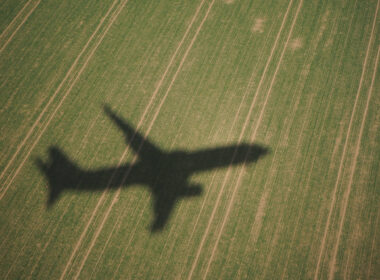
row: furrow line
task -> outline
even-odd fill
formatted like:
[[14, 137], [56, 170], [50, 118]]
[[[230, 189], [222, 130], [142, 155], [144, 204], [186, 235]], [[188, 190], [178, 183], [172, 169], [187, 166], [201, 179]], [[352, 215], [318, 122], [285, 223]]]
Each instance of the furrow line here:
[[341, 237], [347, 209], [350, 195], [352, 187], [354, 174], [355, 174], [361, 143], [363, 133], [368, 111], [370, 101], [372, 96], [376, 73], [378, 68], [378, 64], [380, 49], [379, 45], [376, 59], [375, 66], [373, 72], [372, 80], [368, 94], [366, 105], [360, 126], [360, 129], [354, 155], [353, 162], [350, 172], [348, 186], [343, 198], [342, 203], [343, 210], [339, 225], [339, 228], [337, 236], [337, 240], [334, 246], [332, 262], [330, 263], [330, 267], [329, 278], [330, 280], [334, 278], [335, 267], [336, 265], [336, 260]]
[[[0, 245], [0, 251], [1, 249], [6, 241], [7, 241], [9, 236], [11, 233], [11, 231], [9, 231], [9, 232], [5, 238], [3, 238], [2, 243]], [[17, 219], [16, 217], [15, 224], [19, 224], [18, 223], [21, 218], [21, 214]], [[80, 146], [82, 146], [83, 142], [87, 135], [85, 135], [85, 136], [82, 140]], [[40, 182], [36, 185], [41, 184], [42, 180], [40, 180]], [[61, 221], [61, 217], [62, 217], [61, 215], [60, 219]], [[34, 192], [36, 189], [35, 187]], [[29, 201], [24, 202], [26, 203]], [[80, 148], [79, 150], [81, 150]], [[43, 250], [44, 252], [44, 249]]]
[[150, 132], [161, 109], [177, 77], [179, 73], [182, 69], [182, 67], [188, 55], [202, 28], [204, 23], [208, 17], [209, 14], [216, 0], [212, 0], [207, 10], [205, 15], [196, 31], [196, 32], [184, 54], [183, 58], [182, 58], [178, 67], [169, 85], [169, 86], [160, 102], [151, 122], [145, 134], [145, 138], [147, 137]]
[[[116, 222], [112, 228], [111, 232], [108, 237], [106, 243], [103, 247], [101, 254], [99, 255], [96, 263], [92, 273], [90, 277], [91, 280], [93, 276], [98, 265], [104, 253], [107, 248], [113, 234], [117, 226], [121, 227], [120, 226], [121, 221], [123, 220], [126, 212], [126, 210], [124, 210], [124, 212], [120, 215], [117, 217], [117, 221]], [[142, 66], [140, 69], [139, 75], [137, 75], [137, 76], [141, 75], [143, 68]], [[148, 60], [148, 58], [144, 63], [145, 66]], [[147, 57], [149, 56], [148, 54]], [[136, 226], [135, 229], [136, 231]], [[115, 272], [116, 274], [116, 271]]]
[[[238, 119], [238, 117], [248, 95], [249, 91], [251, 88], [257, 71], [254, 70], [251, 75], [249, 80], [248, 85], [244, 93], [241, 101], [238, 108], [231, 126], [227, 139], [231, 141], [233, 129], [235, 126]], [[199, 212], [191, 234], [189, 240], [192, 240], [199, 222], [201, 215], [207, 200], [211, 188], [208, 188], [207, 194], [202, 203], [201, 208]], [[214, 185], [214, 181], [217, 173], [218, 172], [214, 171], [211, 179], [210, 186]], [[262, 54], [265, 47], [265, 44], [268, 40], [269, 36], [267, 36], [267, 37], [264, 44], [263, 45], [264, 47], [260, 50]], [[259, 62], [258, 61], [253, 69], [254, 69], [258, 68], [256, 67]], [[273, 28], [273, 24], [272, 23], [271, 29]], [[183, 274], [183, 270], [182, 269], [181, 275]]]
[[[273, 85], [282, 61], [285, 51], [287, 47], [300, 11], [302, 6], [303, 0], [301, 0], [298, 5], [298, 7], [291, 26], [289, 33], [274, 73], [263, 105], [262, 106], [258, 120], [254, 130], [250, 137], [251, 143], [256, 139], [256, 135], [262, 121], [265, 109], [272, 91]], [[225, 214], [223, 218], [222, 224], [220, 229], [210, 257], [208, 263], [203, 279], [207, 277], [208, 272], [212, 262], [222, 234], [232, 208], [235, 197], [242, 180], [245, 168], [243, 166], [240, 170], [237, 181], [235, 185]], [[250, 115], [248, 115], [246, 120], [250, 119]], [[244, 136], [242, 132], [241, 137]], [[224, 180], [224, 185], [226, 182]]]
[[[244, 249], [244, 254], [241, 256], [244, 257], [247, 253], [249, 243], [251, 245], [256, 243], [258, 238], [261, 231], [265, 208], [268, 200], [269, 192], [267, 189], [268, 179], [264, 185], [264, 192], [261, 196], [256, 212], [253, 224], [251, 225], [249, 238], [247, 244], [247, 245]], [[299, 101], [301, 96], [299, 95], [296, 101], [291, 104], [295, 104], [291, 118], [291, 120], [287, 121], [288, 125], [287, 126], [284, 124], [281, 130], [279, 139], [285, 139], [284, 134], [286, 135], [290, 126], [294, 119], [296, 111], [299, 105]], [[281, 141], [279, 141], [276, 146], [268, 174], [274, 173], [276, 169], [274, 168], [277, 157], [278, 149], [281, 145]], [[237, 273], [237, 277], [239, 277], [241, 270], [241, 265]], [[301, 133], [304, 129], [306, 121], [304, 121], [301, 130]], [[307, 107], [310, 108], [312, 103], [312, 97]], [[301, 138], [302, 132], [299, 137], [297, 143], [301, 142], [302, 136]], [[255, 169], [252, 176], [254, 177], [256, 173], [257, 169]], [[300, 154], [297, 149], [296, 159]], [[274, 174], [267, 176], [269, 178], [273, 178]], [[286, 200], [289, 192], [286, 192], [286, 196], [284, 200]], [[279, 222], [282, 218], [282, 215], [279, 219]], [[302, 87], [301, 85], [296, 88]], [[295, 91], [298, 92], [299, 88]], [[308, 108], [306, 111], [309, 112]]]
[[376, 219], [375, 226], [375, 230], [372, 241], [371, 251], [369, 259], [369, 263], [367, 271], [367, 279], [371, 279], [370, 276], [372, 275], [370, 275], [372, 267], [372, 262], [374, 250], [376, 248], [375, 245], [376, 241], [376, 237], [378, 237], [377, 231], [379, 228], [379, 226], [380, 208], [379, 208]]
[[109, 215], [114, 204], [116, 203], [118, 198], [121, 191], [121, 188], [117, 188], [115, 196], [117, 199], [113, 199], [105, 214], [105, 218], [102, 221], [100, 225], [95, 233], [95, 238], [92, 239], [88, 249], [84, 258], [83, 258], [78, 270], [77, 271], [77, 272], [73, 278], [74, 279], [76, 280], [79, 277], [85, 263], [102, 229]]
[[[97, 262], [90, 278], [92, 278], [92, 276], [95, 272], [95, 269], [99, 262], [108, 245], [109, 241], [110, 241], [113, 234], [113, 232], [116, 227], [119, 220], [123, 220], [124, 216], [125, 216], [126, 210], [124, 210], [124, 211], [121, 216], [120, 214], [117, 219], [117, 223], [114, 226], [111, 233], [108, 238], [106, 243], [107, 243], [103, 248], [102, 252], [99, 256]], [[140, 219], [139, 218], [137, 224], [134, 228], [134, 230], [132, 236], [133, 237], [136, 230], [136, 228], [140, 221]], [[117, 272], [117, 270], [118, 270], [121, 263], [121, 261], [120, 261], [116, 270], [114, 272], [114, 276]], [[141, 75], [141, 74], [143, 70], [143, 66], [140, 69], [139, 75], [137, 76]], [[132, 239], [130, 239], [127, 246], [128, 248]], [[148, 60], [147, 58], [146, 60], [143, 65], [144, 65], [145, 66]], [[146, 55], [146, 57], [149, 57], [149, 55]], [[142, 212], [139, 216], [141, 217]], [[144, 210], [145, 208], [147, 206], [144, 206]], [[152, 45], [151, 43], [150, 48]], [[123, 257], [122, 258], [123, 260]]]
[[133, 231], [129, 239], [121, 257], [113, 275], [112, 280], [115, 279], [116, 276], [118, 272], [125, 257], [126, 253], [131, 245], [137, 230], [139, 224], [142, 219], [143, 214], [145, 211], [145, 210], [149, 204], [147, 203], [146, 203], [143, 208], [138, 218], [137, 219], [137, 224], [133, 227]]
[[[155, 90], [136, 128], [136, 132], [140, 128], [158, 92], [161, 87], [166, 76], [173, 63], [176, 56], [192, 26], [205, 0], [203, 0], [199, 6], [177, 48], [170, 60], [169, 64]], [[72, 253], [61, 278], [62, 280], [66, 273], [68, 266], [72, 261], [83, 240], [92, 221], [99, 208], [99, 206], [104, 199], [116, 174], [116, 171], [111, 177], [104, 192], [98, 202], [85, 228]], [[160, 109], [161, 108], [166, 97], [173, 84], [175, 79], [187, 56], [203, 24], [206, 19], [215, 0], [213, 0], [208, 9], [205, 16], [202, 21], [201, 24], [193, 38], [193, 39], [185, 53], [185, 54], [173, 78], [167, 91], [156, 112], [155, 117], [151, 123], [147, 131], [144, 135], [144, 139], [147, 137], [151, 129]], [[95, 243], [102, 229], [105, 222], [108, 218], [113, 206], [119, 198], [121, 187], [119, 187], [112, 199], [112, 201], [101, 223], [92, 239], [91, 243], [83, 260], [82, 260], [83, 266]], [[127, 147], [121, 157], [117, 166], [120, 166], [125, 157], [128, 153], [130, 147]], [[131, 170], [129, 167], [122, 179], [121, 186], [125, 182]], [[136, 159], [137, 160], [138, 153], [141, 148], [143, 143], [141, 143], [132, 161], [131, 167]], [[135, 135], [133, 135], [131, 141], [133, 141]]]
[[[322, 26], [317, 35], [317, 40], [313, 42], [311, 48], [307, 51], [313, 55], [308, 57], [306, 62], [304, 62], [305, 67], [301, 67], [306, 70], [302, 70], [304, 78], [304, 80], [299, 79], [297, 83], [295, 93], [299, 93], [296, 100], [292, 100], [291, 104], [294, 104], [292, 112], [286, 126], [284, 125], [282, 130], [281, 130], [279, 139], [287, 139], [291, 125], [294, 121], [300, 102], [302, 96], [301, 92], [304, 87], [307, 80], [307, 76], [310, 71], [311, 65], [314, 58], [316, 54], [316, 50], [324, 32], [326, 26]], [[303, 134], [308, 120], [310, 116], [312, 104], [316, 94], [315, 92], [309, 99], [306, 109], [306, 113], [303, 117], [302, 126], [299, 132], [297, 141], [295, 147], [299, 147], [304, 139]], [[271, 164], [271, 167], [268, 173], [270, 174], [276, 161], [277, 149], [282, 144], [280, 140], [276, 146], [276, 147]], [[297, 148], [295, 159], [295, 164], [296, 166], [301, 156], [301, 149]], [[255, 230], [257, 233], [256, 224], [256, 219], [250, 230], [251, 233]], [[278, 224], [282, 220], [285, 212], [283, 212], [278, 219]], [[284, 201], [288, 200], [289, 191], [287, 191]], [[296, 172], [292, 172], [290, 180], [294, 178]], [[327, 13], [325, 13], [322, 20], [326, 18]], [[268, 178], [272, 178], [275, 174], [268, 176]], [[263, 189], [266, 189], [267, 181]], [[257, 236], [256, 235], [254, 243], [256, 243]], [[248, 244], [251, 243], [249, 238]], [[246, 249], [244, 254], [246, 254]], [[251, 234], [250, 237], [253, 235]]]
[[[298, 228], [301, 217], [301, 212], [304, 206], [305, 201], [305, 197], [309, 188], [309, 184], [311, 179], [311, 175], [314, 168], [314, 165], [317, 158], [317, 148], [316, 148], [312, 158], [311, 168], [309, 169], [306, 182], [306, 188], [304, 191], [304, 193], [297, 217], [296, 225], [294, 228], [293, 235], [291, 240], [291, 244], [290, 248], [293, 248], [293, 245]], [[331, 105], [331, 99], [334, 88], [333, 87], [336, 83], [339, 76], [337, 72], [336, 72], [330, 93], [328, 95], [328, 104], [324, 110], [322, 124], [322, 129], [325, 124], [327, 117], [327, 113]], [[343, 50], [346, 47], [352, 25], [353, 20], [355, 13], [352, 13], [352, 15], [348, 29], [343, 46]], [[286, 258], [286, 262], [284, 268], [281, 279], [284, 279], [286, 273], [291, 251], [290, 250]], [[320, 144], [322, 133], [319, 133], [317, 141], [316, 147], [318, 147]], [[343, 61], [343, 54], [338, 63], [338, 70], [341, 66]], [[335, 150], [332, 154], [331, 158], [334, 158]], [[355, 8], [358, 0], [356, 0], [354, 6]], [[339, 136], [341, 134], [338, 134], [338, 138]]]
[[275, 245], [276, 245], [279, 239], [280, 235], [280, 226], [278, 225], [277, 224], [272, 241], [268, 255], [265, 262], [264, 271], [263, 270], [261, 279], [267, 279], [266, 277], [270, 264], [273, 259], [273, 253], [275, 249]]
[[343, 167], [344, 160], [346, 156], [347, 147], [348, 143], [349, 135], [350, 137], [354, 117], [356, 113], [356, 109], [362, 86], [366, 70], [367, 63], [371, 45], [373, 38], [376, 23], [376, 19], [378, 11], [380, 0], [378, 0], [374, 18], [373, 22], [372, 29], [367, 48], [360, 80], [358, 89], [356, 95], [347, 132], [344, 145], [337, 176], [336, 182], [333, 190], [331, 202], [327, 219], [324, 233], [321, 244], [320, 251], [318, 259], [314, 276], [314, 280], [318, 279], [322, 257], [325, 249], [325, 245], [330, 224], [330, 222], [334, 206], [335, 206], [337, 190], [338, 190], [338, 184], [341, 178]]
[[[15, 266], [19, 259], [22, 254], [25, 253], [24, 251], [29, 242], [32, 237], [33, 230], [34, 229], [30, 230], [26, 236], [22, 238], [22, 239], [17, 236], [22, 235], [22, 233], [20, 233], [20, 230], [15, 232], [13, 236], [14, 237], [16, 237], [16, 240], [23, 240], [19, 242], [21, 243], [19, 244], [23, 244], [21, 249], [18, 249], [18, 251], [17, 256], [12, 259], [12, 264], [8, 267], [8, 271], [4, 277], [4, 279], [8, 279], [8, 277], [11, 272], [15, 267]], [[21, 215], [20, 215], [14, 220], [16, 220], [15, 224], [20, 221], [21, 217]], [[4, 244], [7, 240], [12, 231], [10, 230], [7, 235], [4, 242]], [[8, 248], [6, 248], [2, 251], [6, 253], [7, 249]], [[35, 189], [30, 192], [35, 193]], [[29, 202], [30, 201], [25, 201], [25, 204]]]
[[[185, 111], [183, 119], [177, 131], [181, 131], [183, 126], [183, 124], [187, 118], [193, 105], [195, 99], [198, 93], [198, 91], [196, 91], [196, 92], [192, 97]], [[166, 252], [165, 248], [169, 245], [167, 245], [169, 240], [172, 244], [173, 243], [175, 239], [169, 237], [173, 234], [174, 230], [174, 227], [171, 227], [170, 231], [166, 240], [162, 251], [156, 265], [157, 268], [161, 262], [163, 256], [163, 252]], [[176, 220], [183, 206], [184, 202], [184, 200], [179, 201], [179, 206], [176, 212], [177, 212], [175, 218], [172, 220]], [[179, 134], [177, 133], [174, 137], [173, 141], [171, 145], [170, 150], [172, 150], [174, 146], [174, 145], [177, 141], [177, 137]], [[212, 127], [207, 138], [208, 139], [209, 139], [213, 132], [213, 127]], [[207, 196], [209, 192], [208, 188], [206, 195]], [[153, 273], [154, 275], [158, 275], [159, 274]]]
[[[0, 175], [0, 181], [3, 177], [20, 152], [21, 150], [27, 142], [42, 118], [63, 87], [70, 75], [74, 70], [83, 54], [87, 49], [89, 45], [103, 24], [103, 23], [119, 0], [115, 0], [111, 6], [108, 10], [106, 14], [101, 20], [93, 33], [79, 54], [72, 65], [69, 69], [64, 78], [54, 93], [49, 99], [47, 103], [44, 107], [34, 123], [32, 125], [22, 142], [18, 146], [15, 152]], [[9, 187], [10, 182], [5, 189], [1, 191], [0, 197], [0, 201], [4, 195]], [[67, 91], [62, 98], [64, 100], [71, 91]], [[50, 120], [56, 114], [54, 112]], [[29, 153], [33, 148], [35, 143], [30, 150]], [[23, 159], [26, 160], [27, 156]], [[82, 67], [83, 72], [84, 67]], [[102, 41], [102, 38], [99, 40]]]
[[[42, 254], [44, 253], [47, 247], [52, 239], [52, 237], [56, 230], [58, 229], [59, 225], [68, 209], [68, 207], [66, 207], [63, 212], [63, 213], [59, 218], [58, 223], [56, 223], [56, 225], [53, 229], [51, 234], [48, 240], [45, 244], [42, 250]], [[28, 238], [24, 241], [24, 245], [22, 251], [21, 249], [18, 255], [13, 261], [12, 265], [11, 265], [7, 274], [8, 276], [11, 271], [18, 260], [22, 253], [24, 253], [24, 249], [29, 242], [33, 235], [34, 231], [31, 231], [28, 236]], [[89, 128], [86, 134], [82, 139], [80, 146], [82, 146], [85, 141], [85, 140], [90, 129]], [[37, 260], [37, 262], [33, 267], [29, 275], [30, 278], [32, 275], [38, 262]], [[96, 122], [96, 120], [99, 116], [99, 114], [97, 117], [92, 123], [90, 127], [92, 127]], [[43, 256], [40, 254], [38, 258], [39, 259]], [[42, 178], [41, 179], [39, 184], [41, 184]], [[33, 190], [36, 191], [36, 188]]]
[[8, 31], [8, 29], [14, 25], [16, 20], [17, 20], [26, 8], [28, 5], [29, 7], [30, 2], [32, 2], [32, 0], [28, 0], [30, 1], [27, 1], [23, 7], [16, 15], [13, 19], [3, 31], [1, 35], [0, 36], [0, 40], [2, 40], [4, 36]]
[[[45, 251], [49, 245], [52, 239], [53, 239], [54, 233], [58, 228], [64, 216], [69, 209], [69, 207], [73, 199], [71, 198], [66, 204], [62, 214], [57, 222], [52, 234], [50, 234], [50, 236], [48, 240], [45, 244], [43, 248], [42, 252], [37, 259], [31, 271], [28, 280], [32, 277], [34, 270], [36, 269], [39, 262], [44, 254]], [[97, 116], [90, 125], [84, 136], [81, 141], [78, 150], [79, 151], [74, 159], [76, 158], [80, 158], [80, 154], [83, 149], [86, 140], [89, 134], [93, 127], [97, 122], [98, 118], [100, 115], [99, 113]], [[101, 144], [104, 143], [105, 137], [108, 133], [105, 133], [102, 138], [101, 143]], [[98, 150], [94, 151], [94, 152], [95, 157], [98, 151]], [[99, 148], [102, 145], [98, 145]]]
[[85, 69], [94, 54], [106, 35], [123, 8], [128, 1], [129, 0], [125, 0], [121, 6], [120, 10], [117, 10], [110, 21], [107, 27], [99, 40], [92, 50], [90, 54], [80, 70], [70, 86], [47, 121], [43, 127], [40, 133], [36, 138], [36, 139], [31, 146], [24, 159], [14, 173], [10, 180], [7, 184], [6, 190], [0, 194], [0, 201], [7, 190], [14, 180], [29, 157], [32, 151], [37, 144], [49, 125], [67, 97]]
[[[34, 7], [31, 9], [23, 20], [19, 25], [8, 39], [1, 48], [0, 51], [0, 55], [3, 51], [12, 40], [13, 39], [15, 35], [18, 31], [24, 24], [37, 7], [39, 4], [41, 0], [38, 0]], [[23, 10], [25, 7], [24, 5], [24, 7]]]
[[[204, 233], [201, 240], [194, 260], [191, 269], [187, 278], [191, 279], [197, 264], [207, 236], [208, 236], [211, 226], [211, 224], [214, 219], [215, 214], [220, 202], [221, 198], [226, 182], [230, 175], [231, 171], [231, 163], [228, 168], [220, 191], [218, 195], [210, 217]], [[287, 10], [282, 21], [282, 23], [278, 33], [277, 34], [274, 45], [272, 48], [270, 55], [268, 59], [259, 83], [258, 87], [256, 91], [249, 110], [246, 120], [242, 129], [242, 132], [239, 137], [239, 143], [240, 143], [248, 122], [248, 120], [252, 112], [253, 108], [256, 103], [257, 96], [267, 72], [269, 65], [272, 60], [273, 55], [278, 43], [282, 30], [284, 26], [292, 4], [293, 0], [290, 0]], [[233, 163], [234, 155], [230, 162]]]
[[[101, 37], [93, 49], [88, 58], [80, 70], [77, 76], [64, 97], [68, 96], [67, 95], [71, 90], [75, 83], [79, 78], [81, 74], [94, 54], [96, 50], [115, 21], [120, 13], [121, 12], [128, 1], [129, 0], [126, 0], [122, 2], [122, 4], [115, 10], [117, 11], [113, 14], [111, 19], [107, 27], [101, 36]], [[75, 253], [78, 249], [81, 242], [77, 243], [75, 248], [69, 259], [68, 263], [67, 263], [63, 272], [61, 275], [60, 279], [64, 279], [63, 278], [67, 272], [68, 266], [71, 262], [75, 254]], [[104, 199], [105, 195], [108, 191], [108, 189], [106, 189], [103, 193], [97, 204], [95, 208], [96, 209], [92, 214], [89, 220], [92, 221], [94, 217], [97, 210]], [[90, 222], [86, 225], [84, 233], [83, 231], [81, 235], [79, 240], [81, 241], [83, 239], [86, 232], [90, 224]], [[63, 102], [64, 100], [63, 98], [61, 101], [54, 112], [53, 113], [53, 117]], [[45, 130], [52, 119], [52, 117], [51, 116], [48, 122], [45, 126], [43, 131]], [[111, 181], [113, 177], [112, 175], [111, 179]]]
[[[265, 207], [266, 201], [267, 199], [265, 198], [265, 203], [263, 206], [263, 197], [267, 197], [269, 193], [267, 189], [268, 179], [264, 186], [264, 193], [260, 201], [254, 222], [251, 227], [250, 232], [251, 233], [247, 244], [254, 244], [256, 243], [260, 233], [262, 225], [263, 214]], [[290, 120], [288, 121], [288, 125], [284, 124], [283, 128], [280, 133], [279, 142], [277, 143], [268, 173], [269, 174], [268, 178], [273, 178], [275, 174], [270, 174], [275, 171], [274, 167], [277, 160], [278, 149], [281, 145], [281, 139], [287, 139], [285, 137], [289, 130], [291, 125], [293, 122], [296, 115], [297, 109], [299, 105], [301, 97], [301, 94], [299, 94], [296, 100], [291, 104], [295, 104], [293, 110]], [[315, 95], [315, 93], [310, 99], [307, 106], [306, 112], [307, 112], [302, 124], [297, 141], [296, 147], [298, 147], [303, 139], [302, 134], [305, 128], [306, 124], [307, 117], [311, 107], [313, 99]], [[305, 81], [300, 81], [295, 92], [299, 92], [303, 88]], [[300, 150], [298, 148], [295, 157], [296, 161], [298, 161], [301, 155]], [[284, 213], [283, 211], [278, 219], [277, 224], [282, 220]], [[284, 201], [288, 200], [289, 191], [288, 189], [285, 196]], [[246, 248], [243, 256], [247, 255], [247, 246]], [[251, 238], [253, 238], [253, 242], [251, 242]], [[294, 174], [291, 176], [294, 177]], [[277, 233], [277, 226], [276, 231]], [[305, 78], [306, 81], [306, 75]]]
[[[236, 114], [235, 113], [235, 118], [232, 125], [228, 138], [230, 138], [234, 126], [235, 126], [238, 116], [240, 113], [241, 106], [245, 103], [245, 99], [251, 87], [251, 84], [253, 84], [254, 77], [256, 73], [255, 74], [255, 70], [252, 74], [250, 79], [245, 93], [239, 106], [239, 108]], [[264, 206], [266, 202], [264, 202], [266, 196], [262, 196], [262, 200], [261, 198], [258, 208], [259, 209], [263, 209]], [[264, 46], [260, 53], [262, 53], [268, 40], [270, 32], [273, 28], [274, 22], [271, 26], [270, 30], [264, 44], [262, 45]], [[261, 217], [257, 216], [256, 215], [254, 222], [255, 225], [260, 222]], [[239, 279], [240, 272], [240, 269], [241, 267], [240, 266], [236, 275]], [[254, 176], [255, 176], [257, 169], [255, 169], [253, 175]], [[257, 63], [258, 64], [260, 59], [259, 59]], [[261, 54], [260, 58], [263, 56]], [[253, 68], [255, 69], [257, 65]], [[251, 237], [250, 235], [249, 240]], [[213, 183], [212, 181], [211, 184]]]
[[[85, 228], [83, 232], [82, 232], [78, 241], [76, 244], [72, 253], [70, 256], [69, 260], [66, 264], [65, 268], [62, 274], [60, 279], [63, 279], [64, 276], [67, 272], [69, 264], [71, 264], [72, 261], [84, 238], [87, 232], [92, 221], [95, 217], [96, 213], [98, 209], [102, 204], [105, 198], [105, 194], [108, 193], [108, 189], [106, 189], [102, 194], [94, 210], [91, 215], [88, 223], [87, 223]], [[104, 134], [104, 138], [106, 135], [108, 134]]]

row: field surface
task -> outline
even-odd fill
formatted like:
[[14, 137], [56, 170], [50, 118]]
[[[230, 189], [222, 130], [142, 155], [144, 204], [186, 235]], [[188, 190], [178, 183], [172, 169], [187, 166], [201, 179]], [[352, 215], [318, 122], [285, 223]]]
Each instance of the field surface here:
[[62, 1], [54, 0], [2, 0], [0, 7], [0, 279], [380, 279], [380, 0], [334, 0], [318, 1], [296, 0], [195, 0], [191, 1], [147, 0]]

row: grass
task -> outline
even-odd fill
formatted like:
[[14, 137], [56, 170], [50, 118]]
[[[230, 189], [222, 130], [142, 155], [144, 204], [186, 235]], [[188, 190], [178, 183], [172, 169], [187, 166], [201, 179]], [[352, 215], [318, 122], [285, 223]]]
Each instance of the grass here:
[[[247, 279], [330, 279], [335, 278], [380, 279], [379, 222], [379, 159], [380, 155], [378, 53], [380, 40], [378, 2], [349, 0], [317, 2], [296, 0], [290, 1], [133, 1], [112, 0], [99, 3], [87, 1], [6, 1], [1, 2], [0, 32], [4, 31], [24, 6], [24, 11], [0, 40], [0, 49], [12, 37], [0, 54], [0, 150], [1, 194], [0, 209], [0, 278], [5, 279], [120, 279]], [[270, 153], [253, 164], [221, 168], [194, 174], [189, 183], [202, 185], [202, 196], [178, 200], [164, 229], [157, 234], [148, 230], [153, 218], [152, 192], [141, 184], [126, 189], [79, 192], [65, 192], [51, 208], [47, 208], [47, 179], [36, 167], [35, 158], [47, 161], [49, 148], [56, 145], [78, 166], [90, 170], [132, 161], [134, 154], [126, 148], [123, 136], [102, 111], [105, 103], [164, 150], [195, 150], [245, 142], [252, 143], [270, 148]], [[16, 29], [34, 5], [34, 10], [23, 24]], [[253, 28], [258, 19], [261, 28]]]

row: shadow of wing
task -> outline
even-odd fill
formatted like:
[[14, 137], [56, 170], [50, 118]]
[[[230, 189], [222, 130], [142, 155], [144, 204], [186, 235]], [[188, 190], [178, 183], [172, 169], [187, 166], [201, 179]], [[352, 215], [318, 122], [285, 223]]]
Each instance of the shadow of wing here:
[[109, 117], [118, 127], [122, 131], [125, 136], [126, 142], [134, 151], [137, 154], [142, 158], [151, 158], [153, 154], [161, 154], [161, 150], [152, 143], [131, 126], [124, 120], [115, 114], [109, 106], [105, 105], [104, 110]]
[[186, 162], [186, 167], [189, 172], [193, 172], [207, 170], [215, 168], [218, 168], [245, 163], [255, 162], [261, 157], [268, 153], [269, 150], [266, 148], [258, 145], [244, 144], [239, 145], [233, 145], [222, 147], [200, 150], [195, 152], [191, 152], [186, 155], [184, 159]]

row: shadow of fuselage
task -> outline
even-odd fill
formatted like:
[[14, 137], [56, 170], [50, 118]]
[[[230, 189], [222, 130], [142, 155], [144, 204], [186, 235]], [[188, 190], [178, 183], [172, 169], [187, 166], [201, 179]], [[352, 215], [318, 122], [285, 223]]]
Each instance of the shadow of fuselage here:
[[137, 132], [125, 121], [119, 117], [109, 108], [105, 107], [105, 112], [116, 125], [121, 129], [125, 136], [127, 144], [131, 147], [137, 156], [137, 160], [133, 163], [128, 163], [118, 166], [93, 170], [84, 170], [73, 163], [59, 148], [53, 147], [49, 148], [49, 162], [44, 162], [40, 159], [36, 160], [38, 167], [48, 179], [49, 189], [48, 206], [52, 205], [63, 191], [100, 191], [106, 189], [124, 187], [136, 184], [148, 186], [152, 193], [154, 216], [151, 228], [153, 232], [163, 229], [175, 204], [180, 198], [198, 196], [202, 193], [202, 186], [189, 183], [189, 178], [195, 173], [238, 164], [254, 162], [267, 153], [268, 149], [257, 145], [243, 144], [200, 150], [191, 152], [183, 151], [175, 151], [169, 152], [161, 150]]

